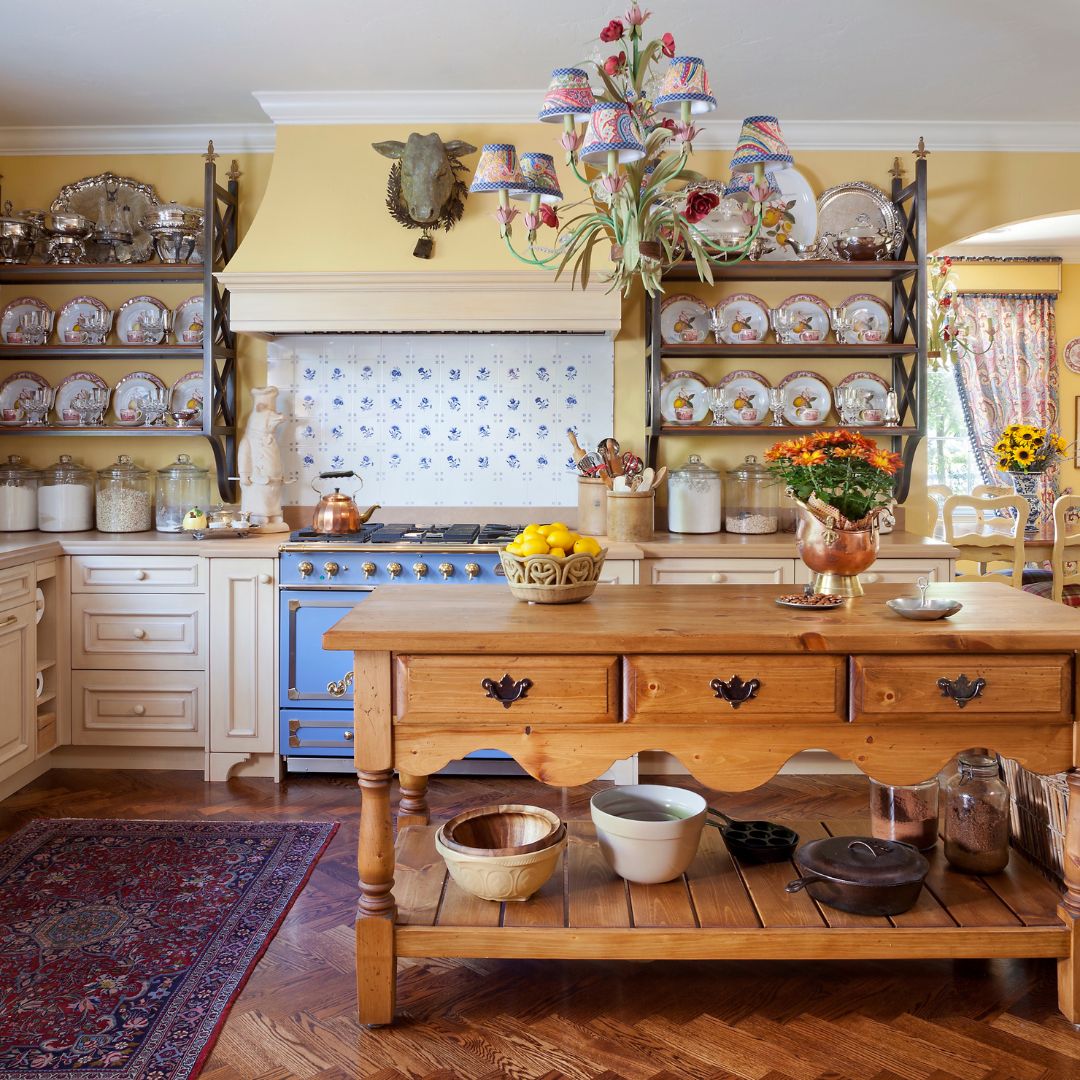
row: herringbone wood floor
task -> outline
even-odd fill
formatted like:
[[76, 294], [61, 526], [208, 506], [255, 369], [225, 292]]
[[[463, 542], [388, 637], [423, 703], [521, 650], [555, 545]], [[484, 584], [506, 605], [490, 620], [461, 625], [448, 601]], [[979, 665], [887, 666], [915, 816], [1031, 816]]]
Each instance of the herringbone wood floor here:
[[[54, 771], [0, 805], [0, 838], [35, 816], [339, 819], [343, 825], [234, 1006], [202, 1076], [204, 1080], [291, 1080], [510, 1078], [514, 1080], [661, 1080], [739, 1077], [753, 1080], [1076, 1080], [1080, 1075], [1080, 1035], [1056, 1013], [1054, 963], [1050, 961], [764, 963], [604, 962], [428, 960], [401, 962], [398, 1023], [372, 1032], [359, 1027], [354, 1016], [353, 928], [358, 792], [351, 779], [326, 777], [208, 784], [184, 773]], [[734, 814], [799, 818], [859, 816], [866, 806], [865, 783], [855, 778], [780, 778], [754, 792], [722, 797], [722, 804]], [[431, 808], [439, 818], [482, 800], [547, 804], [565, 817], [587, 817], [590, 788], [563, 791], [522, 779], [434, 779]]]

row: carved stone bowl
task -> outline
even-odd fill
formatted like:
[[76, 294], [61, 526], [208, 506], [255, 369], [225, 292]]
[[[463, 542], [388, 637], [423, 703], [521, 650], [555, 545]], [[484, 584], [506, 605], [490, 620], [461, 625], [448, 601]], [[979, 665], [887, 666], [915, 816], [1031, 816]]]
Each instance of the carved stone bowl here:
[[504, 550], [499, 551], [501, 560], [511, 592], [519, 600], [538, 603], [557, 604], [579, 602], [588, 598], [596, 588], [608, 549], [602, 549], [598, 555], [576, 554], [561, 558], [544, 555], [518, 557]]

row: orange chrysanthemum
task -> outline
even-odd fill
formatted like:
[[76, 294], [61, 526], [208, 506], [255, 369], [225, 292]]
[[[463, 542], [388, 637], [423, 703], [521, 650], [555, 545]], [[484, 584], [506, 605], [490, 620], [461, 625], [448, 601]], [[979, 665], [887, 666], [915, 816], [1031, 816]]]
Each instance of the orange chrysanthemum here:
[[825, 452], [819, 449], [802, 451], [793, 456], [793, 464], [801, 466], [807, 466], [824, 465], [827, 459]]
[[890, 452], [882, 450], [874, 450], [867, 458], [869, 464], [891, 476], [895, 474], [901, 464], [901, 460], [899, 456]]

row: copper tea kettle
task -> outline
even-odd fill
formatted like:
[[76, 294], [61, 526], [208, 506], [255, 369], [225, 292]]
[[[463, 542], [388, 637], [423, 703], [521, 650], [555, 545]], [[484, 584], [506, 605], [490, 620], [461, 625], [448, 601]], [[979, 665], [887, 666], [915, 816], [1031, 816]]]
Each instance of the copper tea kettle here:
[[[369, 507], [364, 511], [360, 511], [355, 500], [355, 492], [351, 495], [342, 494], [337, 486], [331, 494], [325, 494], [312, 482], [312, 487], [321, 497], [313, 513], [312, 528], [316, 533], [328, 535], [342, 535], [357, 532], [376, 510], [380, 508], [377, 504]], [[355, 477], [362, 484], [358, 475], [353, 470], [320, 472], [319, 479], [336, 479]]]

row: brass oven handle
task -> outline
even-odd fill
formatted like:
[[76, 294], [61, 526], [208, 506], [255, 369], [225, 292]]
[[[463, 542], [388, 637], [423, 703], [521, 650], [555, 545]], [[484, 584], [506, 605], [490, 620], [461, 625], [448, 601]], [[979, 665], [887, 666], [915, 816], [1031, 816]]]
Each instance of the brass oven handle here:
[[354, 680], [354, 671], [349, 670], [340, 681], [332, 681], [327, 684], [327, 691], [330, 696], [336, 698], [344, 697], [347, 693]]

